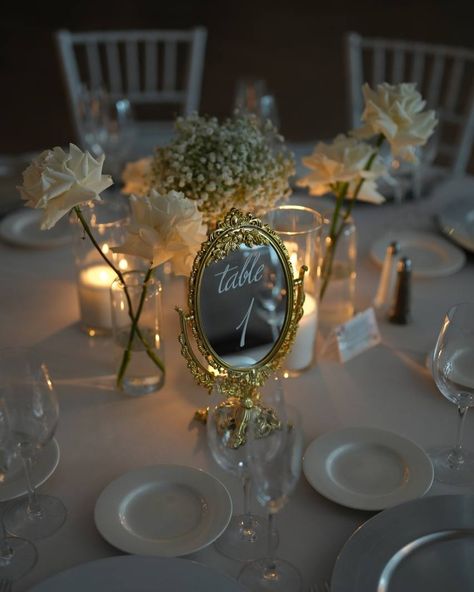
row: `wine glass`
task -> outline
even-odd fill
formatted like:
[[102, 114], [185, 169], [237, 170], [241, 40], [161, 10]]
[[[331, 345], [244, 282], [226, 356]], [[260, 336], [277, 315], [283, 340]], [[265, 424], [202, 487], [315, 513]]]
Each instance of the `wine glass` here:
[[8, 507], [4, 514], [4, 523], [8, 533], [34, 540], [49, 536], [58, 530], [66, 519], [66, 509], [60, 500], [51, 496], [38, 494], [31, 477], [31, 467], [34, 455], [52, 439], [59, 417], [58, 400], [45, 364], [38, 360], [32, 351], [20, 347], [0, 350], [0, 374], [2, 378], [3, 396], [8, 414], [13, 442], [17, 446], [23, 462], [28, 492], [28, 496], [17, 501]]
[[207, 439], [213, 458], [222, 468], [238, 477], [242, 483], [243, 491], [243, 513], [232, 517], [228, 527], [221, 537], [216, 541], [215, 546], [220, 553], [235, 560], [244, 561], [249, 561], [261, 556], [265, 548], [265, 532], [264, 519], [251, 513], [250, 509], [251, 491], [251, 479], [247, 459], [246, 445], [235, 446], [236, 432], [231, 429], [223, 429], [224, 424], [232, 425], [233, 408], [226, 406], [226, 399], [221, 387], [221, 380], [218, 376], [211, 393], [207, 423]]
[[268, 120], [278, 129], [280, 125], [280, 121], [275, 96], [268, 92], [266, 81], [262, 79], [248, 78], [244, 78], [238, 80], [234, 97], [234, 108], [241, 112], [255, 115], [259, 118], [264, 121]]
[[[12, 581], [20, 578], [30, 571], [37, 561], [38, 554], [35, 546], [29, 541], [25, 539], [16, 537], [11, 537], [6, 535], [3, 523], [0, 523], [0, 578], [8, 579]], [[6, 410], [5, 401], [0, 397], [0, 482], [3, 482], [8, 476], [8, 472], [17, 451], [11, 436], [10, 427]]]
[[439, 334], [433, 356], [432, 371], [437, 387], [446, 398], [457, 406], [458, 414], [458, 429], [455, 447], [446, 447], [433, 450], [430, 455], [434, 465], [436, 479], [441, 482], [456, 485], [469, 485], [474, 483], [474, 454], [462, 448], [462, 441], [466, 415], [469, 408], [474, 405], [474, 302], [465, 302], [452, 307], [446, 315]]
[[278, 414], [282, 427], [262, 437], [257, 421], [252, 421], [248, 430], [248, 460], [258, 500], [268, 511], [268, 543], [266, 557], [247, 564], [241, 571], [238, 580], [252, 592], [268, 591], [279, 592], [297, 592], [301, 590], [302, 578], [297, 568], [290, 563], [275, 556], [275, 547], [274, 542], [278, 537], [276, 527], [276, 515], [284, 506], [295, 487], [300, 475], [303, 442], [299, 416], [294, 408], [288, 407], [285, 412], [281, 405]]

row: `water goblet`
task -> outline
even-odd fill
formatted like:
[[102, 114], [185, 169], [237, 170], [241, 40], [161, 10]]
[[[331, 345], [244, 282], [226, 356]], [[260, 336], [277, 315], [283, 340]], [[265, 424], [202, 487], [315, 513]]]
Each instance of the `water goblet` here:
[[50, 441], [54, 434], [59, 416], [59, 408], [57, 396], [45, 364], [38, 360], [33, 352], [22, 348], [13, 348], [0, 351], [0, 369], [2, 397], [5, 402], [9, 420], [13, 442], [18, 448], [23, 464], [27, 484], [28, 496], [11, 504], [4, 513], [4, 525], [9, 533], [34, 540], [49, 536], [58, 530], [66, 519], [66, 510], [62, 502], [55, 497], [37, 493], [31, 477], [31, 466], [35, 454]]
[[430, 452], [435, 472], [435, 479], [441, 482], [454, 485], [470, 485], [474, 483], [474, 454], [464, 449], [462, 445], [463, 433], [467, 411], [474, 403], [474, 302], [465, 302], [452, 307], [445, 316], [437, 341], [433, 356], [432, 371], [437, 387], [446, 398], [457, 406], [458, 414], [458, 427], [456, 443], [454, 447], [445, 447], [436, 449]]
[[215, 546], [220, 553], [235, 560], [244, 561], [252, 560], [260, 556], [264, 552], [266, 541], [264, 519], [251, 513], [250, 509], [251, 497], [251, 478], [248, 466], [246, 444], [234, 448], [229, 440], [234, 436], [231, 430], [221, 429], [223, 419], [227, 411], [232, 412], [225, 407], [225, 397], [221, 389], [221, 380], [217, 378], [211, 393], [207, 423], [207, 439], [213, 458], [222, 468], [238, 477], [242, 484], [244, 505], [242, 514], [234, 515], [222, 536], [216, 541]]
[[301, 590], [302, 578], [296, 567], [286, 561], [276, 557], [274, 541], [278, 537], [276, 527], [276, 515], [284, 506], [297, 483], [301, 472], [301, 460], [303, 443], [299, 416], [296, 410], [289, 407], [285, 412], [281, 406], [278, 415], [281, 422], [281, 427], [262, 437], [256, 422], [251, 422], [248, 431], [248, 453], [249, 465], [257, 495], [258, 500], [268, 511], [268, 537], [267, 552], [265, 557], [249, 563], [241, 570], [238, 580], [252, 592], [268, 591], [279, 592], [297, 592]]
[[[38, 554], [35, 546], [29, 541], [23, 538], [7, 536], [3, 525], [0, 521], [0, 579], [6, 579], [12, 581], [19, 579], [31, 570], [37, 561]], [[0, 397], [0, 482], [2, 482], [7, 478], [8, 472], [17, 451], [12, 440], [8, 418], [6, 411], [5, 403]]]

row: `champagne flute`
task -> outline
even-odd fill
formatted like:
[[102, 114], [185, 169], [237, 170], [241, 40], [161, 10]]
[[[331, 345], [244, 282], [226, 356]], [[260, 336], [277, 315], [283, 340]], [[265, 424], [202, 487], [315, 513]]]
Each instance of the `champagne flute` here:
[[465, 421], [468, 409], [474, 405], [474, 302], [465, 302], [452, 307], [446, 315], [438, 337], [433, 356], [432, 371], [437, 387], [446, 398], [457, 406], [458, 414], [458, 427], [456, 443], [454, 447], [447, 447], [435, 449], [430, 453], [434, 466], [436, 479], [441, 482], [456, 485], [469, 485], [474, 483], [474, 454], [464, 449], [462, 443]]
[[[3, 523], [0, 523], [0, 579], [7, 579], [13, 581], [19, 579], [27, 573], [33, 568], [37, 561], [38, 554], [35, 546], [29, 541], [25, 539], [16, 537], [11, 537], [6, 535]], [[6, 480], [8, 471], [16, 453], [15, 447], [12, 441], [10, 428], [4, 400], [0, 398], [0, 481]]]
[[6, 509], [3, 520], [7, 531], [12, 534], [34, 540], [49, 536], [58, 530], [66, 519], [66, 509], [60, 500], [51, 496], [38, 494], [31, 477], [31, 467], [34, 456], [53, 436], [59, 417], [58, 400], [45, 364], [39, 361], [32, 351], [22, 348], [12, 348], [0, 351], [0, 372], [4, 386], [3, 398], [6, 404], [13, 442], [17, 446], [23, 462], [28, 491], [28, 496], [15, 502]]
[[[226, 406], [226, 399], [221, 388], [221, 381], [219, 377], [215, 381], [210, 397], [208, 418], [206, 423], [208, 444], [214, 459], [222, 468], [238, 477], [242, 484], [244, 505], [242, 514], [234, 515], [222, 536], [216, 541], [215, 546], [220, 553], [235, 560], [244, 561], [252, 560], [258, 557], [263, 553], [265, 546], [265, 532], [264, 519], [251, 513], [250, 509], [251, 491], [251, 479], [247, 459], [246, 444], [237, 447], [233, 447], [231, 440], [236, 435], [232, 429], [223, 429], [222, 427], [227, 418], [231, 419], [232, 409]], [[232, 421], [228, 424], [232, 426]]]
[[282, 427], [262, 437], [257, 421], [252, 422], [248, 430], [248, 453], [249, 465], [259, 501], [268, 511], [268, 541], [266, 557], [249, 563], [241, 570], [238, 580], [252, 592], [268, 591], [279, 592], [300, 592], [302, 585], [302, 578], [296, 567], [286, 561], [276, 557], [274, 541], [278, 538], [276, 527], [276, 515], [286, 504], [299, 479], [300, 474], [303, 442], [299, 416], [296, 410], [290, 407], [283, 411], [281, 405], [278, 414]]

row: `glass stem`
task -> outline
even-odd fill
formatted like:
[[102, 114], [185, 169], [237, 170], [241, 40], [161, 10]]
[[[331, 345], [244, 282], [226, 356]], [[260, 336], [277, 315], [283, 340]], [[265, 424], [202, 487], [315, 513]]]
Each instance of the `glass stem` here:
[[8, 543], [7, 536], [3, 522], [3, 520], [0, 520], [0, 567], [3, 565], [7, 565], [10, 561], [13, 555], [13, 551]]
[[242, 477], [243, 495], [243, 515], [241, 523], [241, 535], [247, 540], [255, 541], [255, 531], [254, 527], [253, 520], [250, 510], [251, 488], [251, 477], [247, 474]]
[[464, 458], [462, 450], [462, 444], [465, 421], [467, 413], [469, 407], [464, 405], [458, 405], [458, 415], [459, 417], [456, 444], [454, 448], [449, 455], [448, 460], [451, 467], [455, 469], [460, 467], [464, 462]]
[[276, 546], [274, 542], [278, 540], [278, 536], [276, 522], [276, 514], [273, 512], [268, 512], [267, 539], [267, 556], [265, 562], [263, 577], [266, 581], [276, 582], [279, 578], [275, 562]]
[[36, 492], [36, 489], [33, 484], [31, 477], [31, 464], [32, 466], [31, 456], [22, 456], [23, 463], [25, 471], [28, 493], [28, 499], [27, 512], [28, 516], [32, 519], [41, 519], [43, 516], [43, 511]]

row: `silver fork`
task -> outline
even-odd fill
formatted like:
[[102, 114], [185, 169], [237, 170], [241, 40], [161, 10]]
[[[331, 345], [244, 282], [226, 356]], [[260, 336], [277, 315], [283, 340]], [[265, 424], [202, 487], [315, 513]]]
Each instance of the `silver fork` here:
[[11, 580], [7, 579], [0, 579], [0, 592], [11, 592], [12, 590], [12, 584]]

